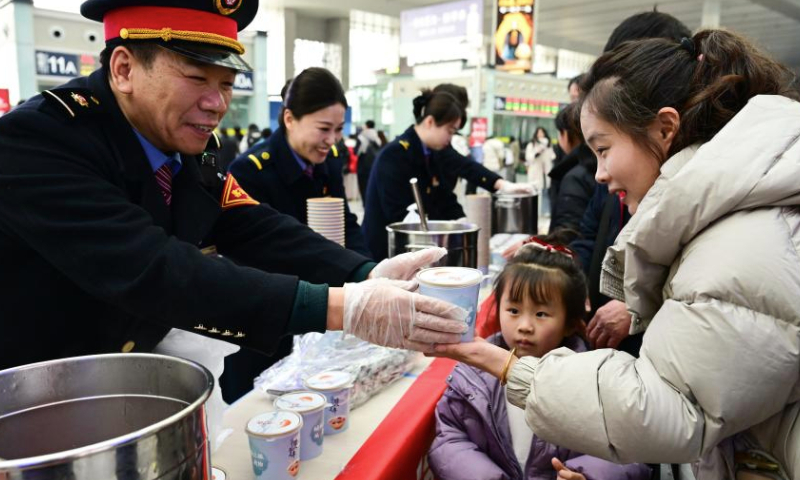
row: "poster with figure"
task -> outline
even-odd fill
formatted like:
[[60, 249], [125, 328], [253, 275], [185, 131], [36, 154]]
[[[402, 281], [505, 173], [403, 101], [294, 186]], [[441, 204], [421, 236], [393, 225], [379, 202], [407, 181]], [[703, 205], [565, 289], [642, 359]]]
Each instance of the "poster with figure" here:
[[534, 38], [534, 22], [535, 0], [498, 0], [497, 24], [494, 36], [495, 58], [495, 68], [507, 71], [530, 71], [532, 67]]

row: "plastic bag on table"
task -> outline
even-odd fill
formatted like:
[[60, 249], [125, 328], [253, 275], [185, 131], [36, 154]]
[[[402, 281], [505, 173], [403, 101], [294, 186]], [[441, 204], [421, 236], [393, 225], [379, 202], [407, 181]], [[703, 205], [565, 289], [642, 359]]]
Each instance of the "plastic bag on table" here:
[[303, 379], [327, 370], [345, 371], [354, 375], [355, 380], [351, 395], [351, 408], [357, 407], [411, 370], [419, 357], [419, 353], [405, 350], [382, 347], [361, 340], [353, 336], [331, 331], [324, 334], [312, 333], [294, 337], [294, 346], [291, 354], [270, 367], [255, 379], [255, 388], [274, 395], [305, 389]]

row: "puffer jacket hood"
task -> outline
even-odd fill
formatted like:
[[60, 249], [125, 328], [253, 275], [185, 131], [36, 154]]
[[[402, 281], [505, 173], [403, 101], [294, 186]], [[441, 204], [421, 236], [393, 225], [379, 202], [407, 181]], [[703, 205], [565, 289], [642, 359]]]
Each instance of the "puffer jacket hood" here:
[[[537, 433], [556, 443], [608, 459], [657, 463], [696, 463], [697, 479], [733, 479], [735, 472], [734, 451], [755, 448], [775, 458], [785, 469], [784, 477], [800, 479], [800, 300], [800, 218], [795, 207], [800, 204], [800, 103], [778, 96], [755, 96], [709, 143], [684, 149], [664, 163], [661, 174], [607, 255], [603, 266], [602, 291], [625, 302], [633, 316], [632, 332], [646, 330], [639, 360], [607, 349], [579, 355], [556, 351], [537, 362], [521, 359], [509, 375], [508, 396], [512, 404], [525, 406], [528, 422]], [[563, 383], [564, 377], [574, 379], [573, 386]]]

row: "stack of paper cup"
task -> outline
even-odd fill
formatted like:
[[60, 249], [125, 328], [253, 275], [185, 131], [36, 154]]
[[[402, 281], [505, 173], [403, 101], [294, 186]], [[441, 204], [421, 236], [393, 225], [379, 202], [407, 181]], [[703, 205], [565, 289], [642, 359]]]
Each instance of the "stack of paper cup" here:
[[487, 194], [473, 194], [465, 196], [465, 205], [466, 214], [468, 221], [475, 224], [480, 228], [478, 236], [478, 253], [477, 266], [485, 275], [491, 262], [491, 252], [489, 242], [491, 235], [491, 221], [492, 207], [491, 196]]
[[335, 197], [325, 197], [323, 198], [313, 198], [307, 199], [307, 212], [308, 226], [313, 230], [326, 238], [343, 246], [345, 245], [344, 199]]

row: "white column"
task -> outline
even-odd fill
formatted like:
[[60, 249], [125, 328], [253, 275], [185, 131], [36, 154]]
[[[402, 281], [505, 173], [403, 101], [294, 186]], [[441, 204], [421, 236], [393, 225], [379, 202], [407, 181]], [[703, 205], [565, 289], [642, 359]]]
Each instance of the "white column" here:
[[720, 25], [720, 17], [722, 0], [704, 0], [701, 22], [701, 28], [718, 28]]

